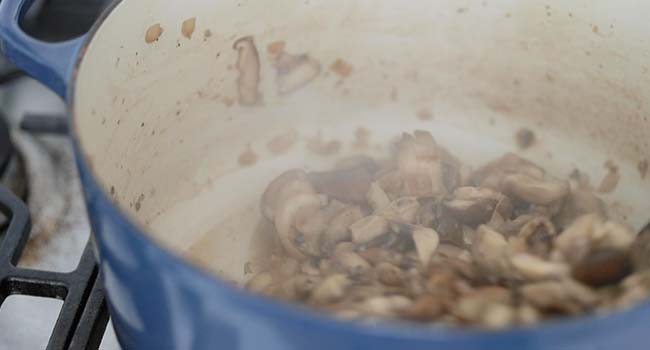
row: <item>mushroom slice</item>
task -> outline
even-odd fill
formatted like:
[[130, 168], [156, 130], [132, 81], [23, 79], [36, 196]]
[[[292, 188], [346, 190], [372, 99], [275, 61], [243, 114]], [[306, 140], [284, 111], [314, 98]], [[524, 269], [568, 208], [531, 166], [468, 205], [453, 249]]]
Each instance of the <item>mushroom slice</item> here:
[[334, 258], [336, 262], [340, 265], [347, 274], [357, 275], [366, 271], [370, 268], [370, 264], [358, 254], [352, 251], [340, 251], [335, 253]]
[[411, 196], [430, 196], [440, 194], [445, 192], [443, 172], [440, 155], [436, 145], [430, 133], [423, 131], [416, 131], [414, 135], [404, 134], [398, 145], [398, 150], [397, 154], [398, 166], [403, 183], [403, 189], [405, 194]]
[[372, 182], [366, 196], [367, 201], [371, 207], [376, 213], [387, 207], [391, 202], [388, 196], [381, 186], [378, 182]]
[[526, 174], [511, 174], [505, 176], [500, 183], [500, 188], [506, 193], [526, 202], [541, 205], [548, 205], [561, 200], [569, 193], [569, 187], [567, 182], [548, 178], [544, 179], [538, 179]]
[[392, 202], [383, 210], [378, 214], [392, 222], [402, 224], [410, 224], [415, 222], [420, 205], [416, 197], [403, 197]]
[[569, 275], [570, 271], [570, 267], [562, 263], [553, 262], [549, 262], [531, 254], [521, 253], [514, 255], [511, 259], [511, 264], [514, 270], [520, 274], [526, 281], [533, 281], [564, 277]]
[[[294, 258], [303, 259], [306, 251], [310, 254], [319, 254], [317, 238], [323, 226], [317, 218], [310, 222], [313, 216], [318, 215], [321, 207], [321, 198], [307, 179], [306, 174], [300, 170], [291, 170], [282, 174], [269, 185], [262, 197], [262, 212], [274, 221], [277, 234], [285, 250]], [[312, 232], [301, 232], [296, 229], [297, 224], [303, 226], [315, 228]]]
[[343, 298], [348, 287], [350, 286], [351, 282], [344, 274], [333, 274], [322, 281], [313, 291], [311, 297], [311, 302], [322, 305], [338, 301]]
[[246, 288], [254, 292], [260, 293], [267, 291], [269, 287], [273, 284], [273, 280], [272, 275], [268, 272], [261, 272], [256, 275], [252, 278], [246, 283]]
[[439, 236], [436, 231], [430, 228], [420, 227], [415, 227], [412, 231], [412, 237], [415, 244], [416, 249], [419, 259], [423, 266], [428, 266], [432, 256], [439, 244]]
[[500, 158], [489, 163], [471, 174], [470, 178], [470, 182], [477, 186], [481, 186], [499, 190], [501, 181], [506, 174], [523, 174], [536, 179], [541, 179], [544, 177], [545, 173], [543, 169], [531, 162], [512, 153], [507, 153]]
[[590, 214], [579, 217], [553, 241], [556, 248], [566, 260], [572, 264], [582, 261], [589, 253], [589, 252], [598, 248], [611, 248], [623, 251], [627, 251], [635, 239], [635, 235], [627, 226], [610, 221], [605, 221], [596, 214]]
[[327, 253], [339, 242], [351, 239], [349, 227], [354, 223], [362, 219], [363, 218], [363, 214], [360, 208], [355, 206], [349, 206], [340, 211], [332, 218], [323, 234], [319, 238], [322, 252]]
[[529, 303], [542, 310], [559, 311], [574, 314], [588, 310], [595, 306], [598, 300], [597, 294], [588, 288], [576, 282], [569, 279], [564, 279], [557, 281], [544, 281], [527, 284], [521, 287], [521, 292], [523, 296]]
[[252, 36], [247, 36], [239, 39], [234, 43], [233, 48], [238, 51], [238, 57], [236, 65], [239, 75], [237, 80], [239, 95], [239, 104], [246, 106], [252, 106], [257, 104], [259, 100], [259, 95], [258, 86], [260, 78], [260, 66], [258, 53]]
[[520, 229], [519, 234], [513, 241], [517, 252], [528, 252], [543, 257], [547, 257], [550, 253], [553, 247], [553, 240], [557, 233], [552, 223], [547, 217], [541, 216], [537, 216], [532, 218]]
[[567, 197], [565, 202], [561, 210], [554, 219], [554, 221], [559, 228], [562, 229], [566, 228], [580, 216], [588, 214], [594, 214], [604, 219], [606, 216], [605, 205], [601, 199], [593, 193], [593, 191], [581, 189], [573, 190]]
[[368, 315], [388, 317], [395, 316], [410, 307], [412, 303], [411, 300], [403, 296], [397, 295], [391, 296], [377, 296], [366, 299], [360, 306], [361, 310]]
[[502, 277], [511, 273], [511, 269], [510, 265], [508, 243], [504, 237], [500, 233], [485, 225], [480, 225], [476, 233], [475, 239], [471, 247], [471, 251], [474, 261], [481, 270], [496, 277]]
[[349, 228], [353, 242], [358, 243], [366, 243], [371, 241], [388, 232], [389, 230], [389, 222], [384, 217], [376, 215], [370, 215], [352, 224]]
[[452, 194], [452, 199], [443, 202], [446, 211], [460, 222], [467, 225], [474, 226], [488, 222], [493, 215], [499, 203], [505, 196], [493, 190], [487, 188], [467, 187], [458, 187]]
[[364, 203], [372, 181], [372, 175], [366, 167], [359, 166], [322, 172], [309, 172], [308, 177], [318, 192], [326, 195], [330, 198], [333, 198], [348, 203]]

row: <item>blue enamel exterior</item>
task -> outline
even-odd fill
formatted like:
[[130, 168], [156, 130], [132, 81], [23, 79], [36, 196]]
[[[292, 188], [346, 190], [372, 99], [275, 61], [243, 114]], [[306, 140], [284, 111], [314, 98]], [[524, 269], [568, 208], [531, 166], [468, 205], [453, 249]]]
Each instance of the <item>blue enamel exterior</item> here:
[[[259, 349], [282, 350], [289, 349], [340, 350], [365, 349], [388, 350], [444, 350], [503, 349], [526, 350], [557, 349], [650, 349], [650, 304], [644, 304], [632, 310], [603, 317], [593, 317], [562, 321], [533, 328], [519, 328], [501, 332], [467, 331], [388, 324], [373, 326], [340, 322], [291, 305], [283, 304], [236, 289], [190, 265], [152, 241], [113, 204], [94, 179], [92, 172], [82, 155], [77, 139], [73, 137], [75, 153], [100, 262], [113, 323], [122, 346], [126, 349]], [[16, 24], [23, 0], [3, 0], [0, 6], [0, 41], [5, 52], [14, 62], [65, 98], [67, 83], [81, 47], [80, 40], [52, 46], [26, 38]]]

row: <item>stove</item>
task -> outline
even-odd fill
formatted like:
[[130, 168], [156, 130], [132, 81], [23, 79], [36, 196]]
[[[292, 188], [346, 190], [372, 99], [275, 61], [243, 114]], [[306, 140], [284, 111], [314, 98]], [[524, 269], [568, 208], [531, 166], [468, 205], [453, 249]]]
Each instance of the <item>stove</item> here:
[[[58, 97], [8, 63], [0, 56], [0, 349], [119, 349], [109, 318], [94, 253], [90, 241], [90, 230], [67, 130], [65, 107]], [[42, 40], [53, 41], [64, 40], [85, 33], [107, 2], [98, 0], [36, 0], [22, 26], [32, 35]]]

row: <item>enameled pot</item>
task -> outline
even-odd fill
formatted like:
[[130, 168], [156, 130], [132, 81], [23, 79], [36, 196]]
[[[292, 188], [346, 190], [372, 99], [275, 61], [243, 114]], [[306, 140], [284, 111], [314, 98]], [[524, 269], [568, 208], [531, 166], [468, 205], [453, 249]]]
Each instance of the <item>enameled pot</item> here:
[[[256, 251], [259, 197], [268, 181], [289, 167], [325, 168], [345, 154], [385, 154], [388, 142], [403, 131], [425, 129], [465, 161], [475, 165], [509, 150], [518, 152], [560, 177], [578, 169], [598, 180], [607, 174], [606, 160], [616, 163], [621, 180], [605, 199], [616, 209], [614, 214], [639, 229], [650, 214], [650, 182], [642, 171], [650, 152], [650, 35], [650, 2], [635, 0], [606, 1], [426, 0], [323, 0], [291, 1], [126, 0], [113, 4], [87, 36], [63, 43], [43, 43], [27, 36], [17, 24], [32, 0], [3, 0], [0, 4], [0, 44], [6, 56], [68, 101], [74, 146], [113, 322], [123, 348], [133, 349], [642, 349], [650, 342], [650, 305], [644, 304], [624, 312], [552, 322], [536, 327], [491, 332], [388, 324], [368, 325], [338, 321], [314, 312], [253, 295], [236, 286], [251, 277], [243, 268]], [[280, 51], [305, 64], [299, 73], [278, 71], [270, 58]], [[537, 143], [527, 150], [517, 149], [514, 134], [523, 127], [535, 132]]]

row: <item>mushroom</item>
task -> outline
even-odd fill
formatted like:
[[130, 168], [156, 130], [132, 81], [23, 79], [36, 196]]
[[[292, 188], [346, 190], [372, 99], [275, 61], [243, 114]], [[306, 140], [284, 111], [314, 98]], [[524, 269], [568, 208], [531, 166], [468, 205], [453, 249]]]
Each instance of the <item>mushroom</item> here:
[[396, 266], [388, 262], [380, 262], [376, 267], [376, 271], [378, 280], [382, 283], [389, 286], [397, 286], [402, 285], [404, 281], [404, 277], [402, 271]]
[[350, 286], [351, 282], [344, 274], [333, 274], [322, 281], [313, 291], [310, 299], [313, 303], [322, 305], [338, 301], [343, 298], [348, 287]]
[[321, 73], [321, 66], [319, 62], [313, 59], [306, 54], [293, 55], [284, 52], [280, 52], [273, 63], [276, 69], [277, 74], [276, 79], [279, 94], [287, 94], [305, 85], [316, 78]]
[[562, 256], [567, 261], [572, 264], [580, 262], [592, 251], [598, 248], [611, 248], [623, 251], [627, 251], [635, 239], [634, 233], [626, 226], [610, 221], [605, 221], [596, 214], [588, 214], [580, 217], [561, 233], [554, 241], [555, 248]]
[[378, 212], [387, 207], [391, 203], [390, 199], [386, 193], [378, 182], [374, 182], [370, 184], [370, 187], [366, 195], [366, 199], [372, 209], [376, 212]]
[[495, 160], [490, 162], [471, 174], [470, 178], [470, 182], [476, 186], [486, 187], [498, 190], [504, 176], [508, 174], [523, 174], [536, 179], [542, 179], [545, 174], [544, 170], [533, 163], [512, 153], [508, 153]]
[[322, 172], [310, 172], [308, 176], [311, 182], [319, 193], [323, 193], [329, 197], [348, 203], [362, 203], [366, 201], [366, 195], [370, 188], [372, 180], [372, 175], [366, 167], [359, 166]]
[[544, 281], [527, 284], [521, 287], [521, 292], [523, 296], [529, 303], [542, 310], [559, 311], [573, 314], [591, 309], [597, 303], [598, 299], [597, 294], [588, 288], [570, 279], [564, 279], [555, 281]]
[[443, 202], [444, 207], [448, 213], [461, 223], [472, 226], [476, 226], [487, 222], [493, 217], [498, 205], [500, 210], [499, 214], [503, 219], [508, 219], [512, 210], [512, 206], [508, 204], [509, 200], [501, 194], [491, 189], [466, 186], [455, 189], [450, 199]]
[[556, 278], [560, 278], [568, 276], [570, 272], [570, 268], [565, 264], [557, 262], [550, 262], [533, 255], [525, 253], [520, 253], [514, 255], [511, 259], [511, 264], [514, 270], [524, 279], [528, 281], [533, 281]]
[[415, 131], [414, 135], [404, 134], [398, 145], [397, 159], [399, 171], [403, 182], [403, 187], [404, 193], [408, 196], [431, 196], [444, 193], [445, 191], [441, 158], [436, 145], [430, 133], [425, 131]]
[[392, 202], [378, 214], [393, 223], [406, 224], [410, 224], [415, 222], [420, 205], [416, 197], [402, 197]]
[[511, 241], [515, 251], [520, 252], [528, 252], [543, 257], [547, 257], [551, 251], [554, 237], [556, 236], [556, 231], [550, 220], [544, 216], [536, 216], [529, 219], [521, 228], [517, 237]]
[[444, 311], [444, 307], [438, 298], [431, 295], [426, 294], [418, 297], [414, 301], [410, 306], [403, 310], [402, 315], [404, 317], [411, 320], [422, 321], [431, 321], [442, 315]]
[[582, 189], [572, 190], [567, 197], [562, 209], [554, 219], [555, 224], [558, 228], [563, 229], [567, 227], [580, 216], [588, 214], [595, 214], [602, 218], [606, 218], [605, 206], [602, 200], [591, 191]]
[[572, 276], [577, 280], [587, 285], [594, 287], [601, 287], [618, 283], [631, 273], [631, 262], [626, 252], [611, 248], [604, 248], [589, 253], [579, 262], [575, 263], [572, 269]]
[[439, 244], [439, 237], [436, 231], [430, 228], [422, 227], [415, 227], [412, 231], [412, 236], [419, 259], [423, 266], [428, 266], [432, 256]]
[[370, 268], [370, 264], [360, 256], [356, 253], [352, 251], [339, 251], [334, 254], [334, 258], [336, 263], [348, 274], [354, 274], [354, 275], [362, 273], [366, 271]]
[[477, 230], [475, 240], [471, 247], [472, 256], [478, 268], [491, 275], [497, 277], [502, 277], [509, 274], [511, 271], [509, 256], [508, 242], [500, 233], [485, 225], [481, 225]]
[[403, 296], [397, 295], [390, 296], [378, 296], [369, 298], [360, 305], [360, 309], [366, 314], [376, 316], [385, 316], [383, 317], [394, 316], [402, 312], [408, 308], [412, 304], [411, 300]]
[[239, 104], [246, 106], [252, 106], [258, 104], [259, 96], [258, 86], [260, 78], [260, 69], [259, 56], [252, 36], [247, 36], [239, 39], [234, 42], [233, 48], [238, 51], [238, 57], [236, 65], [239, 75], [237, 81], [239, 96]]
[[372, 215], [365, 217], [349, 226], [353, 242], [358, 243], [366, 243], [371, 241], [388, 232], [389, 228], [389, 222], [384, 217], [376, 215]]
[[569, 188], [567, 182], [548, 178], [544, 179], [540, 179], [524, 174], [511, 174], [506, 176], [501, 180], [500, 187], [504, 192], [526, 202], [541, 205], [548, 205], [561, 200], [568, 194]]
[[327, 253], [339, 242], [350, 239], [350, 232], [349, 227], [354, 223], [362, 219], [363, 218], [363, 214], [360, 208], [355, 206], [347, 206], [333, 217], [325, 230], [321, 235], [319, 240], [322, 252]]
[[246, 288], [253, 292], [261, 293], [266, 291], [273, 283], [272, 275], [268, 272], [261, 272], [256, 275], [252, 278], [246, 283]]
[[262, 197], [262, 211], [266, 217], [274, 221], [278, 237], [285, 250], [294, 258], [303, 259], [306, 251], [310, 254], [318, 254], [318, 245], [317, 240], [320, 233], [316, 230], [307, 233], [298, 231], [296, 225], [307, 227], [311, 217], [318, 214], [321, 207], [321, 198], [307, 179], [306, 174], [301, 170], [291, 170], [282, 174], [270, 183]]

